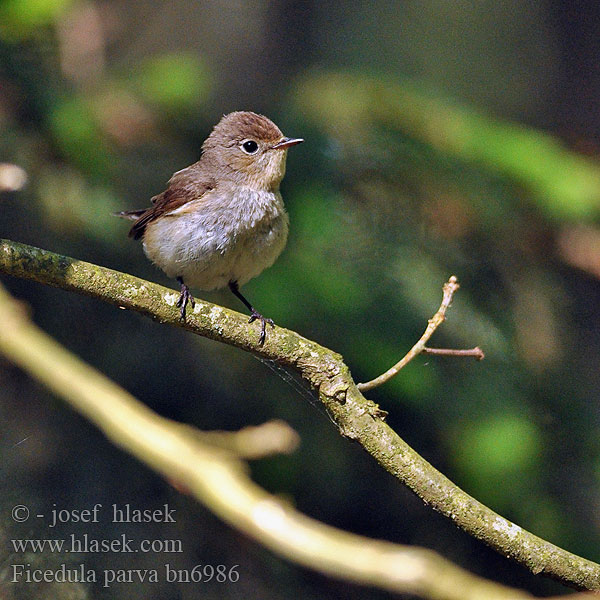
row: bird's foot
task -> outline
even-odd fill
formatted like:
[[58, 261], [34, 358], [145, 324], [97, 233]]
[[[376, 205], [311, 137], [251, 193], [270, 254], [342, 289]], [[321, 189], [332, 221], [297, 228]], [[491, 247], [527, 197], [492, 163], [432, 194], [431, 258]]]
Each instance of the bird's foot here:
[[266, 325], [268, 324], [274, 328], [274, 322], [271, 318], [266, 318], [252, 307], [251, 315], [248, 322], [251, 323], [256, 320], [261, 320], [261, 331], [259, 339], [259, 345], [263, 345], [265, 341], [266, 337]]
[[193, 309], [195, 306], [195, 300], [188, 287], [181, 278], [177, 278], [181, 286], [181, 293], [176, 305], [180, 308], [180, 319], [185, 322], [186, 313], [186, 309], [188, 302]]

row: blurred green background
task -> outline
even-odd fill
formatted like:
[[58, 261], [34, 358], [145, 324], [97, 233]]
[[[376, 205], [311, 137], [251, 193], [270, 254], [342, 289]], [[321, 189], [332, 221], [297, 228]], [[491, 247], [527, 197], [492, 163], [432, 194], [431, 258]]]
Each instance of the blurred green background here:
[[[439, 305], [442, 284], [454, 273], [462, 284], [448, 317], [430, 345], [484, 348], [485, 362], [421, 356], [392, 381], [368, 395], [390, 413], [389, 423], [418, 451], [470, 494], [537, 535], [599, 562], [600, 443], [598, 439], [600, 372], [600, 170], [598, 138], [600, 131], [600, 4], [559, 1], [524, 3], [515, 0], [323, 3], [314, 1], [186, 2], [55, 0], [2, 0], [0, 7], [0, 162], [19, 164], [29, 177], [23, 190], [0, 193], [0, 235], [175, 286], [144, 258], [141, 245], [127, 239], [127, 224], [109, 215], [115, 210], [144, 208], [173, 172], [197, 160], [202, 141], [224, 112], [249, 109], [269, 115], [287, 135], [305, 137], [306, 143], [290, 151], [282, 191], [292, 220], [288, 247], [274, 266], [243, 288], [256, 306], [277, 322], [342, 353], [358, 382], [377, 376], [410, 349]], [[72, 599], [317, 598], [387, 599], [390, 595], [335, 581], [288, 564], [232, 530], [108, 442], [93, 427], [17, 369], [0, 358], [1, 473], [0, 590], [7, 599], [68, 598]], [[341, 438], [313, 397], [248, 354], [74, 294], [2, 276], [2, 283], [31, 306], [35, 322], [161, 414], [207, 429], [233, 429], [275, 418], [285, 419], [302, 434], [298, 453], [252, 464], [255, 480], [319, 520], [366, 535], [431, 548], [475, 573], [543, 595], [565, 591], [488, 550], [423, 505], [354, 444]], [[116, 585], [10, 583], [13, 563], [53, 569], [62, 563], [94, 569], [191, 569], [197, 564], [240, 565], [237, 584], [125, 583]], [[119, 525], [103, 517], [100, 523], [49, 528], [43, 519], [12, 523], [9, 508], [21, 503], [42, 514], [55, 508], [90, 509], [96, 502], [150, 510], [166, 503], [177, 511], [177, 524]], [[63, 537], [73, 533], [93, 538], [182, 539], [183, 554], [12, 553], [9, 539]], [[241, 311], [243, 307], [226, 291], [201, 296]]]

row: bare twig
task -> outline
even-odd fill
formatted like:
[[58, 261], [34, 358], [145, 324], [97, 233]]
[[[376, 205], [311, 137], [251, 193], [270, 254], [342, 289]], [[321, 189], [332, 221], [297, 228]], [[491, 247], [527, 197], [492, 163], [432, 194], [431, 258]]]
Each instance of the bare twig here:
[[426, 344], [439, 326], [444, 322], [447, 309], [450, 305], [455, 293], [460, 287], [456, 277], [452, 275], [443, 287], [443, 298], [439, 309], [429, 321], [426, 330], [418, 341], [398, 363], [376, 378], [366, 383], [358, 383], [357, 386], [361, 392], [365, 392], [379, 386], [388, 381], [392, 378], [413, 359], [420, 353], [424, 353], [451, 356], [472, 356], [480, 360], [484, 358], [483, 352], [478, 347], [467, 350], [443, 349], [437, 349], [427, 348]]
[[471, 349], [456, 349], [436, 348], [424, 347], [420, 350], [422, 354], [426, 354], [444, 356], [471, 357], [475, 358], [477, 360], [482, 360], [486, 357], [484, 353], [478, 346]]
[[257, 426], [248, 426], [234, 432], [224, 431], [202, 431], [188, 425], [181, 425], [183, 434], [198, 439], [202, 442], [227, 451], [240, 458], [249, 459], [258, 459], [277, 454], [290, 454], [297, 449], [300, 442], [300, 438], [296, 431], [288, 424], [280, 420], [272, 420]]
[[330, 350], [281, 327], [275, 327], [263, 347], [258, 344], [258, 336], [246, 316], [207, 302], [197, 301], [194, 311], [188, 315], [185, 323], [181, 322], [176, 304], [179, 293], [130, 275], [8, 240], [0, 240], [0, 272], [33, 280], [97, 298], [117, 306], [129, 308], [154, 319], [257, 354], [297, 370], [304, 379], [319, 392], [319, 398], [343, 435], [356, 441], [384, 468], [432, 507], [469, 534], [537, 574], [542, 574], [579, 589], [600, 590], [600, 565], [571, 553], [536, 536], [496, 513], [466, 493], [437, 470], [407, 444], [382, 420], [380, 408], [361, 394], [341, 356]]

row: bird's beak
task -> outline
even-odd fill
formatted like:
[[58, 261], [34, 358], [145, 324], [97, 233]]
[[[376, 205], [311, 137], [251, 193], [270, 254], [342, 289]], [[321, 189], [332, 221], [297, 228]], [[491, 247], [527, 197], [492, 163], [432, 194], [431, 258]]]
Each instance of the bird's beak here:
[[271, 147], [273, 149], [286, 149], [292, 146], [302, 143], [305, 140], [301, 138], [295, 138], [283, 137], [281, 140]]

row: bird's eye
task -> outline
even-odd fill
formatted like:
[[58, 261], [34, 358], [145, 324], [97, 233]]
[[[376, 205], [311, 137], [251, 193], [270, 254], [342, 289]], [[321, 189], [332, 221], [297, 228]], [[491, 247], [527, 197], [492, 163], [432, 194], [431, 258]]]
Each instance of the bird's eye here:
[[258, 148], [258, 143], [253, 140], [244, 140], [246, 141], [242, 142], [241, 147], [244, 152], [248, 154], [254, 154], [257, 152]]

